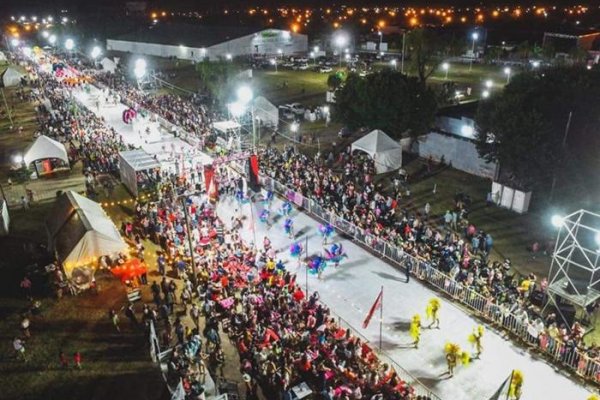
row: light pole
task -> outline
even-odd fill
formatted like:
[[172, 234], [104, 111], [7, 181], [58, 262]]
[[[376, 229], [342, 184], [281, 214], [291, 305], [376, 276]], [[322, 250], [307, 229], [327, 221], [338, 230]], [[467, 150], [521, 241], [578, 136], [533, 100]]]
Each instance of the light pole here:
[[340, 33], [334, 38], [334, 42], [336, 46], [337, 48], [338, 46], [339, 56], [339, 67], [341, 68], [342, 55], [342, 51], [343, 47], [347, 44], [348, 40], [344, 33]]
[[315, 52], [310, 52], [310, 57], [313, 58], [313, 65], [316, 65], [316, 59]]
[[138, 87], [141, 91], [141, 84], [140, 82], [142, 78], [146, 75], [146, 72], [147, 64], [145, 60], [141, 58], [140, 58], [135, 61], [134, 70], [134, 74], [136, 78], [138, 85]]
[[401, 72], [404, 73], [404, 68], [405, 50], [406, 32], [405, 30], [403, 33], [402, 47], [401, 62]]
[[475, 43], [478, 39], [479, 38], [479, 34], [477, 32], [473, 32], [471, 36], [472, 38], [472, 53], [470, 59], [470, 63], [469, 72], [473, 71], [472, 70], [473, 59], [475, 58]]
[[397, 61], [396, 59], [392, 59], [390, 62], [394, 69], [395, 70], [397, 70]]
[[296, 146], [297, 141], [296, 134], [297, 133], [299, 128], [299, 124], [297, 122], [293, 122], [290, 126], [290, 131], [293, 133], [294, 143], [295, 148]]
[[252, 122], [252, 148], [253, 154], [256, 154], [256, 125], [254, 108], [253, 97], [253, 93], [252, 89], [248, 86], [243, 85], [237, 90], [237, 94], [238, 102], [244, 107], [250, 105], [251, 114]]
[[277, 60], [274, 58], [270, 60], [271, 65], [274, 65], [275, 67], [275, 72], [278, 73], [278, 69]]
[[100, 47], [96, 46], [92, 49], [92, 50], [90, 54], [94, 62], [94, 66], [96, 66], [96, 62], [98, 57], [101, 55], [101, 51]]
[[450, 66], [448, 62], [445, 62], [442, 64], [442, 68], [445, 72], [445, 80], [448, 80], [448, 76], [449, 66]]
[[507, 79], [506, 84], [510, 83], [511, 73], [512, 72], [510, 67], [506, 67], [505, 69], [504, 67], [504, 74], [507, 75]]
[[378, 31], [379, 41], [379, 51], [383, 50], [382, 49], [382, 37], [383, 35], [381, 31]]
[[281, 60], [283, 57], [283, 51], [280, 49], [278, 49], [277, 52]]

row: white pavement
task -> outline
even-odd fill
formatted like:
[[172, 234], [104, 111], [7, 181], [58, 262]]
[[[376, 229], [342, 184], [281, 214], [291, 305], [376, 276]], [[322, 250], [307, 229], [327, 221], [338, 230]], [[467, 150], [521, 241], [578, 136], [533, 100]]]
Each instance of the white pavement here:
[[[416, 312], [424, 318], [426, 305], [430, 298], [436, 297], [437, 293], [413, 279], [407, 284], [403, 273], [349, 241], [336, 236], [333, 240], [342, 243], [349, 256], [338, 268], [328, 267], [323, 274], [324, 279], [320, 281], [316, 276], [309, 275], [309, 291], [318, 291], [322, 301], [376, 347], [379, 341], [379, 325], [378, 316], [374, 317], [368, 329], [362, 329], [362, 323], [380, 288], [384, 285], [384, 315], [383, 346], [386, 353], [396, 362], [445, 400], [488, 400], [515, 368], [522, 370], [524, 375], [523, 400], [587, 400], [589, 391], [544, 361], [539, 359], [490, 330], [486, 330], [483, 340], [484, 350], [480, 360], [474, 360], [468, 367], [458, 366], [453, 379], [442, 379], [446, 366], [443, 350], [445, 343], [449, 341], [458, 343], [465, 349], [471, 350], [467, 338], [472, 329], [479, 325], [478, 321], [452, 303], [441, 298], [441, 330], [423, 329], [419, 350], [405, 346], [411, 342], [408, 332], [409, 321]], [[254, 241], [251, 215], [255, 216], [256, 239], [260, 246], [264, 236], [269, 236], [281, 259], [288, 261], [288, 270], [296, 271], [297, 261], [289, 256], [289, 247], [292, 242], [284, 233], [281, 218], [270, 228], [258, 221], [259, 209], [251, 213], [252, 204], [245, 204], [241, 210], [246, 217], [242, 235], [245, 241]], [[80, 91], [74, 95], [93, 112], [104, 117], [107, 123], [123, 136], [126, 142], [140, 144], [130, 125], [124, 124], [121, 118], [125, 105], [96, 108], [87, 94]], [[304, 246], [307, 234], [309, 255], [321, 252], [323, 248], [317, 229], [318, 223], [306, 215], [294, 210], [294, 228], [297, 238]], [[232, 197], [218, 202], [218, 214], [228, 223], [240, 207]], [[163, 135], [166, 143], [175, 142], [175, 146], [191, 146], [179, 139]], [[299, 282], [303, 282], [305, 273], [303, 266], [297, 271]], [[270, 210], [278, 210], [282, 201], [276, 198]]]
[[[314, 275], [308, 275], [309, 292], [318, 291], [323, 302], [368, 340], [376, 348], [379, 342], [379, 314], [374, 316], [368, 329], [362, 329], [362, 322], [378, 294], [380, 287], [384, 285], [383, 314], [383, 349], [390, 357], [444, 400], [470, 399], [477, 400], [488, 400], [515, 368], [522, 370], [524, 375], [523, 400], [587, 400], [589, 391], [557, 371], [553, 367], [490, 330], [486, 330], [483, 340], [484, 350], [480, 360], [474, 360], [469, 366], [458, 366], [453, 378], [447, 379], [442, 375], [446, 370], [444, 344], [449, 341], [458, 343], [466, 350], [472, 351], [467, 338], [479, 322], [449, 301], [441, 299], [441, 329], [423, 329], [419, 349], [406, 346], [412, 342], [408, 332], [411, 316], [418, 312], [425, 320], [425, 309], [429, 300], [437, 294], [414, 279], [405, 284], [405, 274], [351, 242], [336, 235], [333, 241], [342, 243], [349, 257], [336, 269], [332, 266], [327, 267], [321, 281]], [[268, 236], [281, 259], [288, 262], [287, 269], [298, 274], [297, 280], [304, 288], [305, 276], [305, 267], [297, 268], [297, 260], [290, 257], [289, 248], [292, 242], [283, 231], [283, 219], [279, 217], [270, 229], [257, 219], [263, 205], [257, 204], [253, 214], [256, 219], [256, 240], [261, 248], [264, 236]], [[304, 246], [308, 235], [308, 255], [316, 254], [323, 251], [322, 238], [317, 232], [318, 223], [306, 215], [295, 210], [293, 219], [296, 239]], [[227, 223], [240, 207], [232, 197], [219, 202], [217, 212]], [[251, 205], [246, 203], [243, 207], [243, 213], [246, 217], [242, 234], [244, 240], [254, 242], [250, 209]], [[271, 207], [272, 215], [276, 215], [282, 200], [276, 199]]]

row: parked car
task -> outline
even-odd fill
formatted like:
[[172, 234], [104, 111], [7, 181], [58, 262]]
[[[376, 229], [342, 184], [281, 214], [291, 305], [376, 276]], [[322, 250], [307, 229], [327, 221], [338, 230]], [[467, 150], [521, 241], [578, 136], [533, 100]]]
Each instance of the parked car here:
[[304, 71], [309, 69], [309, 65], [307, 63], [303, 63], [305, 64], [302, 64], [298, 66], [298, 70], [300, 70]]
[[284, 106], [279, 106], [279, 112], [283, 119], [289, 120], [293, 120], [295, 118], [295, 114], [288, 105], [282, 105]]
[[303, 105], [299, 103], [293, 103], [289, 105], [287, 105], [292, 112], [297, 115], [303, 115], [305, 111], [305, 109]]
[[327, 66], [322, 66], [324, 67], [320, 67], [319, 70], [320, 73], [331, 73], [333, 69], [331, 67]]

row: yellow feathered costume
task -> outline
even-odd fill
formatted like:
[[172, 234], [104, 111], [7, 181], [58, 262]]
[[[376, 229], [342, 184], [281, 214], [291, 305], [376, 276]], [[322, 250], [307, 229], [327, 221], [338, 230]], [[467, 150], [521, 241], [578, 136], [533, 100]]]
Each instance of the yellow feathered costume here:
[[509, 389], [509, 399], [519, 399], [521, 395], [522, 387], [524, 379], [523, 374], [520, 370], [514, 370], [512, 376], [511, 383]]
[[417, 345], [420, 339], [421, 327], [421, 319], [419, 314], [415, 314], [412, 319], [409, 332], [411, 337], [415, 343]]

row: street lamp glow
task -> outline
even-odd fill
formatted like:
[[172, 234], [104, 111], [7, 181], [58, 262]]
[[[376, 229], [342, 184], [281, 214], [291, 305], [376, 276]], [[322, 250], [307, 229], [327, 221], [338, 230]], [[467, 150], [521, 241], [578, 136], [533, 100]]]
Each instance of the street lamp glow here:
[[397, 61], [396, 59], [392, 59], [390, 62], [390, 63], [394, 68], [396, 71], [397, 67]]
[[486, 80], [485, 83], [485, 87], [489, 89], [493, 87], [493, 81], [491, 80]]
[[23, 156], [19, 154], [18, 154], [14, 156], [13, 155], [13, 160], [15, 163], [16, 164], [21, 164], [23, 161]]
[[533, 61], [532, 63], [532, 67], [535, 68], [539, 68], [540, 66], [540, 62], [538, 61]]
[[482, 98], [487, 98], [491, 95], [490, 94], [489, 90], [484, 90], [482, 93]]
[[553, 215], [551, 219], [551, 222], [554, 227], [559, 228], [564, 224], [564, 218], [561, 216], [557, 215]]
[[290, 39], [291, 35], [292, 34], [288, 31], [283, 31], [282, 35], [284, 39]]
[[226, 55], [226, 59], [231, 61], [232, 59], [232, 54], [228, 53]]
[[295, 122], [293, 122], [290, 126], [290, 131], [295, 133], [296, 132], [297, 132], [299, 128], [299, 124]]
[[445, 72], [446, 71], [449, 69], [449, 63], [445, 62], [442, 64], [442, 68]]
[[328, 107], [327, 105], [323, 107], [323, 111], [325, 114], [329, 114], [330, 110], [329, 105]]
[[511, 69], [510, 67], [506, 67], [504, 70], [504, 72], [507, 76], [507, 79], [506, 83], [508, 84], [510, 81], [511, 73]]
[[53, 22], [53, 17], [52, 16], [48, 16], [47, 20], [49, 21], [47, 22]]
[[140, 58], [135, 61], [135, 69], [146, 69], [147, 67], [147, 63], [145, 59], [141, 58]]
[[480, 35], [476, 32], [473, 32], [471, 36], [474, 41], [478, 40], [479, 36]]
[[18, 46], [19, 44], [19, 40], [15, 38], [14, 37], [11, 41], [11, 45], [14, 47]]
[[246, 105], [247, 104], [251, 101], [253, 97], [253, 93], [250, 87], [249, 87], [245, 85], [240, 87], [237, 91], [237, 97], [239, 101], [242, 105]]
[[57, 39], [56, 35], [51, 35], [48, 39], [49, 43], [52, 45], [54, 45], [56, 43]]
[[245, 106], [239, 102], [236, 102], [229, 104], [229, 109], [231, 114], [235, 117], [239, 117], [243, 115], [245, 111]]
[[350, 54], [345, 54], [345, 60], [348, 61], [349, 61], [351, 57]]
[[47, 39], [50, 35], [48, 31], [42, 31], [42, 35], [44, 39], [45, 38]]
[[319, 46], [315, 46], [313, 50], [315, 52], [313, 53], [318, 53], [320, 49], [319, 50]]
[[315, 56], [315, 52], [313, 51], [312, 50], [309, 54], [311, 58], [314, 58]]
[[101, 55], [101, 51], [100, 47], [96, 46], [92, 49], [91, 53], [91, 57], [95, 60]]
[[270, 64], [272, 65], [276, 65], [276, 60], [274, 59], [270, 59]]
[[71, 51], [74, 47], [74, 43], [73, 39], [70, 39], [70, 38], [65, 41], [65, 49], [69, 51]]
[[63, 17], [62, 19], [62, 23], [67, 23], [68, 22], [68, 18], [67, 17]]
[[348, 42], [348, 38], [344, 34], [340, 33], [334, 38], [334, 42], [336, 46], [340, 48], [344, 47], [347, 43]]

